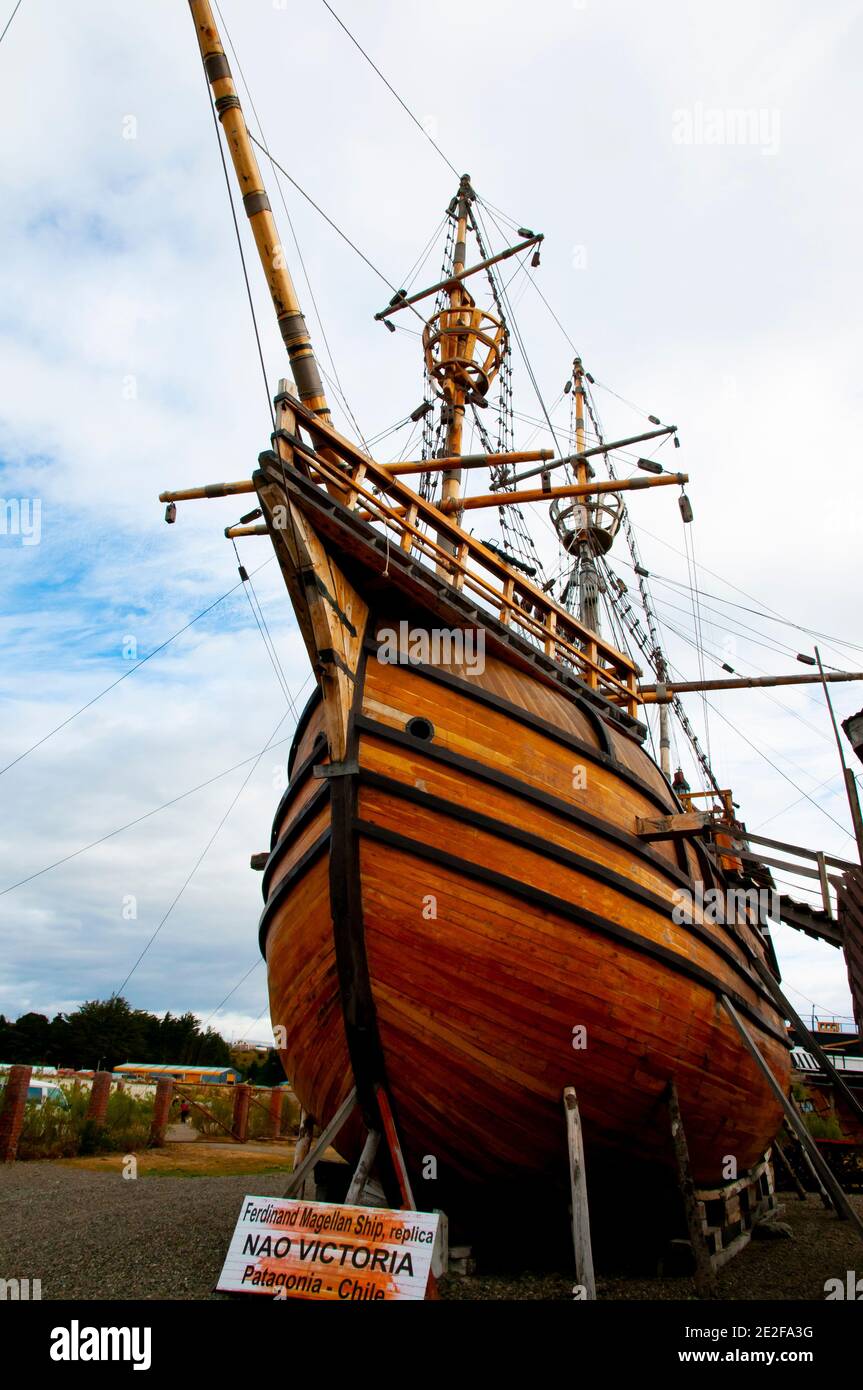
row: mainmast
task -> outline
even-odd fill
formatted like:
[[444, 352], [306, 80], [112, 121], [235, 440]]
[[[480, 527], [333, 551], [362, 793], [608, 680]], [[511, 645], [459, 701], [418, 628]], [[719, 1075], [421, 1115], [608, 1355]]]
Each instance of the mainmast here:
[[264, 272], [300, 399], [308, 408], [329, 424], [331, 417], [313, 348], [291, 276], [287, 268], [278, 232], [228, 63], [209, 0], [190, 0], [190, 8], [195, 25], [204, 68], [214, 99], [216, 111], [223, 127], [246, 211]]
[[[465, 408], [465, 390], [463, 378], [459, 373], [446, 376], [443, 385], [445, 398], [444, 411], [446, 427], [446, 457], [455, 457], [461, 454]], [[468, 202], [473, 195], [469, 175], [465, 174], [461, 179], [456, 201], [457, 226], [453, 262], [453, 276], [461, 276], [466, 268], [467, 260], [466, 242], [467, 232]], [[467, 323], [466, 315], [460, 311], [470, 295], [463, 283], [456, 281], [449, 288], [450, 327]], [[455, 502], [461, 494], [462, 474], [461, 469], [450, 469], [443, 473], [441, 497], [442, 501]], [[449, 353], [451, 346], [449, 339], [444, 350]]]
[[[408, 298], [402, 290], [379, 319], [442, 288], [447, 294], [447, 303], [427, 320], [422, 337], [428, 375], [442, 399], [442, 422], [446, 428], [444, 458], [459, 459], [462, 453], [464, 417], [467, 403], [483, 406], [491, 383], [499, 371], [506, 346], [506, 327], [500, 318], [479, 308], [465, 281], [471, 276], [541, 240], [532, 235], [527, 241], [469, 267], [467, 263], [467, 241], [471, 202], [476, 196], [467, 173], [463, 175], [448, 211], [456, 222], [452, 269], [448, 280]], [[462, 467], [447, 467], [442, 476], [441, 511], [458, 516], [462, 494]], [[450, 538], [439, 532], [437, 541], [452, 554], [453, 548]]]
[[576, 598], [579, 620], [593, 632], [600, 632], [599, 580], [594, 558], [609, 551], [620, 524], [622, 507], [620, 498], [599, 484], [592, 488], [593, 471], [588, 459], [585, 448], [584, 369], [580, 357], [573, 361], [572, 383], [574, 395], [575, 430], [575, 487], [581, 490], [576, 500], [555, 499], [550, 506], [550, 515], [561, 544], [574, 561], [561, 599], [567, 606]]

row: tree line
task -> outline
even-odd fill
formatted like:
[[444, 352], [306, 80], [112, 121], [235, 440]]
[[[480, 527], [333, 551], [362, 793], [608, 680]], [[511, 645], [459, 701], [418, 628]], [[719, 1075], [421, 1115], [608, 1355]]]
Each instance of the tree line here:
[[183, 1063], [210, 1066], [231, 1065], [230, 1050], [227, 1041], [213, 1028], [202, 1029], [193, 1013], [159, 1015], [131, 1007], [125, 998], [115, 996], [107, 1000], [87, 1001], [72, 1013], [56, 1015], [51, 1019], [41, 1013], [29, 1012], [13, 1021], [0, 1014], [0, 1062], [51, 1065], [79, 1070], [112, 1070], [124, 1062]]

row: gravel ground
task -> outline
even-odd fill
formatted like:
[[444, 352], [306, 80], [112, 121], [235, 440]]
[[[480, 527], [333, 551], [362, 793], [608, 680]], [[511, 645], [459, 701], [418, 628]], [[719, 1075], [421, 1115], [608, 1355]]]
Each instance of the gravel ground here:
[[3, 1277], [42, 1278], [42, 1299], [203, 1299], [212, 1294], [244, 1195], [283, 1195], [288, 1172], [221, 1177], [159, 1177], [125, 1180], [118, 1174], [86, 1171], [44, 1161], [0, 1165], [0, 1242]]
[[[277, 1196], [284, 1192], [286, 1173], [192, 1178], [157, 1177], [127, 1181], [114, 1173], [92, 1172], [43, 1161], [0, 1166], [0, 1277], [41, 1278], [43, 1299], [220, 1299], [213, 1291], [242, 1199], [248, 1193]], [[825, 1210], [814, 1196], [806, 1204], [784, 1196], [781, 1218], [793, 1228], [793, 1240], [755, 1240], [718, 1275], [721, 1299], [823, 1299], [824, 1280], [863, 1266], [863, 1252], [857, 1232]], [[485, 1277], [443, 1281], [442, 1297], [452, 1299], [570, 1299], [573, 1276], [528, 1274], [516, 1279]], [[598, 1296], [604, 1300], [685, 1299], [695, 1295], [689, 1279], [620, 1279], [598, 1276]], [[863, 1196], [851, 1198], [863, 1216]]]

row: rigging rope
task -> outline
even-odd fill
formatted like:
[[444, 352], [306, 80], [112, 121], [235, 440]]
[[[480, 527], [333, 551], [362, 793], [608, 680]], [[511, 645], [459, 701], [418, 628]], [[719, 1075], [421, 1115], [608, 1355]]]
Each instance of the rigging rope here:
[[11, 26], [14, 19], [18, 12], [23, 0], [18, 0], [9, 18], [0, 35], [0, 42], [1, 44]]
[[[661, 643], [657, 618], [641, 562], [628, 508], [623, 500], [621, 506], [621, 523], [638, 581], [639, 594], [649, 633], [649, 641], [642, 642], [638, 632], [634, 633], [658, 681], [662, 683], [668, 680], [668, 668]], [[672, 694], [670, 706], [688, 739], [702, 774], [706, 780], [704, 785], [718, 792], [721, 788], [679, 697]], [[598, 440], [603, 443], [603, 432], [594, 400], [589, 385], [585, 384], [584, 393], [585, 405]], [[609, 453], [603, 455], [611, 479], [616, 477], [615, 466]]]
[[274, 410], [257, 319], [234, 201], [232, 188], [225, 157], [224, 148], [215, 107], [210, 97], [209, 80], [205, 73], [204, 78], [223, 170], [241, 263], [265, 388], [268, 409], [274, 430], [276, 426]]
[[[33, 744], [26, 749], [0, 770], [0, 777], [50, 739], [121, 683], [127, 679], [166, 648], [179, 637], [211, 612], [243, 584], [239, 581], [190, 620], [152, 651]], [[276, 558], [272, 556], [251, 573], [256, 574]]]
[[[0, 897], [12, 892], [58, 867], [83, 854], [169, 808], [251, 762], [259, 759], [261, 755], [256, 754], [239, 762], [197, 785], [176, 796], [125, 824], [53, 862], [39, 870], [0, 890]], [[288, 736], [270, 745], [270, 750], [290, 741], [292, 736]], [[312, 677], [310, 673], [304, 684]]]
[[120, 986], [114, 991], [114, 995], [120, 995], [155, 941], [194, 877], [196, 873], [238, 802], [264, 755], [272, 745], [276, 734], [287, 717], [286, 711], [280, 717], [266, 744], [261, 750], [209, 839], [186, 878]]
[[273, 171], [283, 207], [313, 308], [324, 346], [334, 377], [333, 386], [363, 446], [368, 450], [364, 436], [344, 391], [310, 279], [301, 247], [287, 203], [279, 174], [273, 161], [258, 112], [238, 55], [217, 0], [213, 0], [244, 90], [260, 133], [262, 144]]
[[332, 7], [326, 0], [321, 0], [325, 7], [343, 30], [410, 118], [422, 133], [456, 177], [459, 177], [458, 171], [434, 140], [430, 134], [396, 91], [365, 50], [344, 23]]

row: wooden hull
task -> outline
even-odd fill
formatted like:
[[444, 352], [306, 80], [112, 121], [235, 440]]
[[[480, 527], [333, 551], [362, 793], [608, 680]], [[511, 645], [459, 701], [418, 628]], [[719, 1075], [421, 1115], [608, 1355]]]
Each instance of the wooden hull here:
[[[324, 1123], [354, 1084], [367, 1093], [377, 1078], [389, 1087], [409, 1166], [417, 1174], [431, 1157], [446, 1185], [566, 1175], [561, 1091], [575, 1085], [588, 1142], [646, 1162], [673, 1162], [663, 1097], [671, 1077], [677, 1083], [696, 1182], [713, 1185], [728, 1175], [729, 1156], [741, 1172], [760, 1160], [780, 1125], [780, 1110], [719, 1003], [723, 991], [731, 997], [781, 1085], [788, 1086], [789, 1062], [782, 1021], [752, 966], [766, 954], [760, 933], [750, 923], [675, 925], [675, 894], [725, 882], [703, 844], [646, 843], [636, 835], [636, 819], [678, 810], [664, 779], [637, 741], [589, 703], [494, 654], [473, 675], [465, 661], [411, 666], [377, 660], [374, 634], [399, 623], [367, 592], [372, 617], [355, 673], [343, 757], [327, 778], [313, 773], [330, 759], [325, 691], [310, 701], [292, 751], [290, 785], [276, 815], [260, 936], [268, 964], [272, 1023], [286, 1028], [285, 1068], [306, 1110]], [[343, 1139], [345, 1157], [355, 1156], [357, 1131]]]

